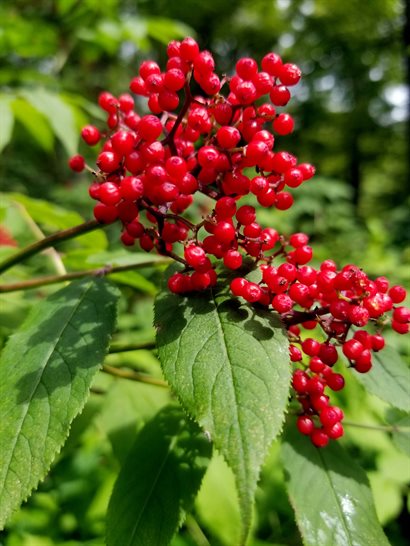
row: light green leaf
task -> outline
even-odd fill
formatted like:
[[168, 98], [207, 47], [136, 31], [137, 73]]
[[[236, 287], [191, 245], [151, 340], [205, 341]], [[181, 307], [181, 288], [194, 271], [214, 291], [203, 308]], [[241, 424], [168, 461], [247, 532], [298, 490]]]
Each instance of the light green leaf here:
[[0, 98], [0, 153], [7, 144], [8, 144], [11, 139], [14, 123], [14, 117], [10, 102], [10, 98], [6, 96], [2, 95]]
[[373, 367], [368, 373], [362, 374], [353, 371], [355, 376], [368, 391], [393, 406], [403, 411], [410, 412], [410, 369], [402, 359], [399, 353], [393, 347], [387, 347], [373, 356]]
[[50, 126], [45, 117], [40, 113], [28, 102], [22, 98], [15, 98], [12, 103], [12, 107], [15, 117], [25, 128], [37, 142], [41, 148], [49, 152], [53, 149], [54, 140], [54, 136]]
[[180, 408], [167, 406], [141, 430], [122, 468], [111, 497], [107, 515], [107, 546], [165, 546], [169, 544], [185, 513], [192, 505], [208, 463], [213, 447], [197, 426], [186, 417]]
[[139, 273], [135, 271], [128, 271], [124, 272], [115, 273], [110, 276], [112, 280], [118, 283], [126, 285], [141, 291], [142, 292], [151, 295], [156, 295], [158, 291], [156, 286]]
[[107, 436], [111, 443], [114, 454], [121, 463], [123, 463], [135, 440], [135, 433], [166, 404], [170, 402], [168, 389], [158, 389], [158, 387], [131, 381], [126, 381], [119, 379], [114, 382], [105, 398], [103, 409], [97, 418], [98, 426]]
[[[68, 210], [49, 201], [34, 198], [18, 193], [6, 194], [8, 198], [24, 206], [28, 213], [34, 221], [40, 225], [45, 227], [49, 230], [62, 230], [67, 229], [84, 222], [84, 219], [76, 212]], [[103, 250], [107, 247], [108, 243], [105, 233], [101, 230], [97, 230], [92, 232], [81, 235], [80, 241], [82, 245], [95, 250]]]
[[72, 107], [57, 94], [41, 88], [29, 90], [22, 90], [21, 95], [37, 110], [47, 118], [56, 135], [62, 143], [70, 156], [76, 153], [79, 137], [75, 122], [74, 115]]
[[0, 388], [0, 443], [2, 452], [0, 472], [0, 529], [9, 516], [31, 492], [46, 475], [54, 458], [63, 445], [74, 417], [82, 410], [88, 396], [90, 384], [104, 357], [115, 322], [118, 290], [103, 279], [88, 278], [72, 284], [53, 294], [34, 307], [18, 333], [10, 338], [0, 360], [1, 377]]
[[223, 545], [228, 546], [238, 544], [240, 537], [241, 519], [238, 502], [235, 493], [235, 482], [233, 474], [231, 470], [227, 465], [222, 456], [215, 452], [208, 468], [199, 492], [195, 502], [195, 506], [201, 522], [208, 529], [212, 532]]
[[171, 39], [181, 39], [187, 36], [195, 36], [195, 31], [187, 25], [181, 22], [167, 18], [154, 17], [146, 19], [146, 29], [148, 36], [153, 38], [166, 45]]
[[223, 287], [184, 298], [170, 293], [166, 289], [157, 297], [155, 309], [155, 324], [157, 328], [157, 342], [164, 375], [185, 408], [208, 433], [234, 473], [238, 491], [243, 524], [243, 541], [249, 531], [255, 490], [261, 466], [271, 443], [281, 429], [288, 397], [290, 371], [287, 341], [279, 320], [274, 313], [246, 304], [242, 304], [231, 296], [227, 287], [230, 283], [225, 279], [221, 282]]
[[308, 438], [295, 431], [292, 424], [292, 428], [287, 434], [282, 449], [282, 458], [286, 474], [289, 497], [296, 514], [297, 523], [302, 535], [305, 546], [364, 546], [385, 546], [389, 544], [377, 519], [373, 499], [366, 474], [337, 442], [331, 442], [326, 448], [320, 449], [313, 446]]

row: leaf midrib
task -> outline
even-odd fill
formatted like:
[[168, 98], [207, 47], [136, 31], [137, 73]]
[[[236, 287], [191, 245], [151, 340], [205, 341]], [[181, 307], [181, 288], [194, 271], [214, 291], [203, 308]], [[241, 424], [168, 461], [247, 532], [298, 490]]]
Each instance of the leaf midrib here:
[[145, 510], [148, 503], [156, 486], [167, 461], [177, 441], [177, 436], [175, 435], [170, 442], [166, 453], [164, 458], [152, 483], [151, 487], [147, 496], [142, 506], [139, 514], [134, 526], [127, 546], [131, 546], [132, 544], [140, 522]]
[[331, 480], [328, 467], [321, 451], [318, 448], [318, 456], [321, 461], [325, 471], [325, 474], [328, 480], [330, 485], [330, 489], [332, 492], [335, 499], [335, 503], [341, 515], [341, 520], [343, 521], [343, 525], [345, 529], [346, 535], [349, 540], [349, 546], [354, 546], [354, 544], [351, 540], [351, 536], [349, 528], [341, 505], [332, 480]]

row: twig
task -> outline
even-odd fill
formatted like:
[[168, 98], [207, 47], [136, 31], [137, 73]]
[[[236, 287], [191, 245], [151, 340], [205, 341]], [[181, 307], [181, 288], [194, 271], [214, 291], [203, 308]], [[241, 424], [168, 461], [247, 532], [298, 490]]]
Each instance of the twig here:
[[156, 386], [163, 388], [168, 388], [168, 384], [164, 381], [142, 373], [131, 370], [126, 370], [107, 365], [103, 365], [102, 370], [103, 372], [116, 377], [144, 383]]
[[45, 249], [53, 246], [59, 243], [100, 228], [104, 228], [104, 225], [95, 220], [91, 220], [81, 224], [52, 234], [22, 249], [22, 250], [3, 261], [0, 265], [0, 273], [2, 273], [9, 269], [13, 266], [38, 253]]
[[372, 430], [386, 432], [410, 432], [410, 426], [383, 425], [377, 425], [363, 424], [346, 421], [342, 421], [344, 425], [358, 428], [362, 428]]
[[86, 270], [68, 273], [64, 275], [52, 275], [15, 283], [11, 283], [0, 285], [0, 293], [13, 292], [13, 291], [33, 289], [43, 286], [59, 283], [89, 276], [97, 276], [110, 275], [115, 273], [147, 267], [155, 265], [161, 265], [170, 263], [169, 259], [164, 258], [159, 260], [153, 260], [149, 262], [130, 264], [119, 266], [109, 266]]
[[112, 354], [132, 351], [136, 350], [149, 349], [154, 349], [156, 346], [155, 341], [151, 340], [145, 342], [125, 345], [117, 344], [113, 344], [110, 346], [109, 353]]

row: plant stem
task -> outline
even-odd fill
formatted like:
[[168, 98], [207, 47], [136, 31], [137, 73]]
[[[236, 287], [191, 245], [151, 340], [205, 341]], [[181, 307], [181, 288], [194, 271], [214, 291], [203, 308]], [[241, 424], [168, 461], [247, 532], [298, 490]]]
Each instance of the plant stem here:
[[168, 388], [168, 384], [164, 381], [142, 373], [131, 370], [126, 370], [107, 365], [103, 365], [102, 370], [103, 372], [116, 377], [144, 383], [164, 388]]
[[27, 246], [17, 253], [8, 258], [1, 263], [0, 264], [0, 273], [2, 273], [9, 269], [13, 266], [38, 253], [45, 249], [53, 246], [58, 243], [74, 238], [91, 231], [105, 227], [105, 225], [101, 224], [95, 220], [91, 220], [68, 229], [57, 232], [46, 237]]
[[0, 293], [12, 292], [15, 291], [32, 289], [47, 285], [59, 283], [89, 276], [102, 276], [155, 265], [171, 263], [169, 259], [164, 258], [163, 260], [153, 260], [150, 262], [131, 264], [120, 266], [108, 266], [92, 269], [68, 273], [64, 275], [51, 275], [25, 281], [0, 285]]
[[372, 430], [386, 432], [405, 432], [410, 431], [410, 427], [406, 426], [386, 425], [377, 425], [363, 424], [346, 421], [342, 421], [344, 425], [358, 428], [362, 428]]
[[113, 344], [110, 346], [109, 353], [112, 354], [132, 351], [136, 350], [149, 349], [154, 349], [156, 346], [154, 339], [149, 341], [139, 343], [123, 345], [119, 344]]

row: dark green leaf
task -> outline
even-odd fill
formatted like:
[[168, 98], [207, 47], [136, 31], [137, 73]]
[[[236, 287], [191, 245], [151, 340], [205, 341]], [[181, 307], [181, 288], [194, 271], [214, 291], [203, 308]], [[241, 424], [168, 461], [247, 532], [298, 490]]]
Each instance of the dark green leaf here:
[[288, 344], [279, 320], [274, 313], [239, 302], [231, 297], [225, 280], [224, 288], [191, 295], [185, 298], [163, 291], [156, 300], [155, 317], [159, 355], [165, 376], [186, 409], [208, 433], [234, 472], [238, 490], [243, 521], [243, 539], [249, 531], [253, 500], [260, 469], [271, 442], [281, 429], [287, 403], [290, 375]]
[[387, 347], [374, 355], [372, 368], [367, 374], [361, 374], [353, 372], [355, 376], [368, 391], [397, 408], [410, 413], [410, 370], [397, 351], [391, 347]]
[[297, 522], [306, 546], [328, 545], [333, 546], [385, 546], [389, 544], [377, 519], [371, 492], [366, 474], [337, 442], [331, 442], [326, 448], [320, 449], [313, 446], [308, 438], [302, 436], [292, 428], [287, 435], [282, 448], [282, 457], [287, 477], [288, 493], [296, 514]]
[[18, 333], [11, 337], [3, 352], [0, 362], [2, 380], [0, 386], [0, 444], [2, 448], [2, 458], [0, 472], [0, 528], [9, 516], [30, 493], [45, 476], [54, 458], [61, 448], [68, 434], [70, 425], [74, 418], [82, 409], [88, 396], [90, 384], [104, 357], [115, 322], [118, 290], [103, 279], [88, 278], [72, 284], [53, 294], [33, 309]]
[[166, 406], [140, 432], [122, 468], [110, 500], [107, 518], [107, 546], [165, 546], [169, 544], [181, 521], [184, 514], [192, 505], [211, 455], [212, 445], [196, 425], [188, 420], [179, 407]]

